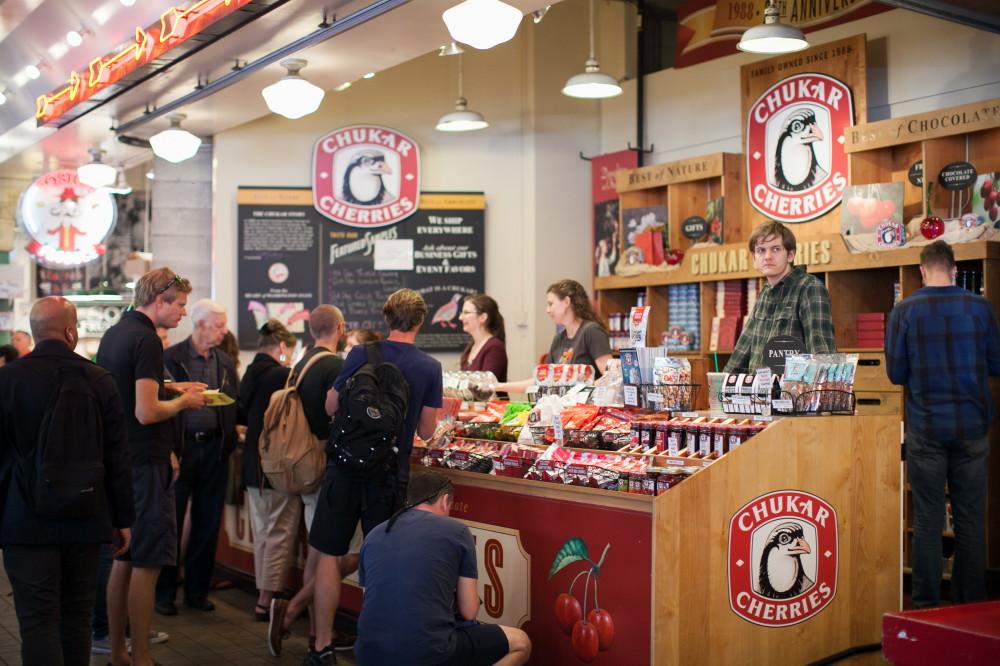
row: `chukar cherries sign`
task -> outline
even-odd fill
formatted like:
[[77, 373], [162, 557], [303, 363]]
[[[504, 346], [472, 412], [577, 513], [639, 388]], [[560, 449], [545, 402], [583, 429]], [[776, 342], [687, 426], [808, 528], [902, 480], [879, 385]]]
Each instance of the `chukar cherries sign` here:
[[315, 208], [329, 219], [350, 227], [369, 229], [395, 224], [416, 212], [419, 200], [420, 184], [419, 147], [413, 139], [395, 130], [375, 125], [355, 125], [335, 130], [317, 140], [313, 153], [312, 185]]
[[836, 596], [839, 546], [836, 512], [832, 505], [816, 495], [796, 490], [779, 490], [757, 497], [740, 508], [732, 517], [729, 530], [729, 598], [732, 611], [749, 622], [766, 627], [784, 627], [806, 621], [824, 609]]

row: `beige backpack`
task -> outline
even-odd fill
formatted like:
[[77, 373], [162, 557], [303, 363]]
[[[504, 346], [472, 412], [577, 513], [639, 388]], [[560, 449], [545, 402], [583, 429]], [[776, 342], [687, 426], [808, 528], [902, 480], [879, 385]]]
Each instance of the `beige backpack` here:
[[306, 374], [318, 360], [334, 355], [329, 352], [321, 352], [312, 357], [297, 377], [290, 375], [284, 388], [273, 393], [264, 415], [263, 427], [259, 440], [259, 459], [261, 472], [273, 488], [286, 493], [304, 494], [314, 492], [322, 482], [325, 471], [325, 442], [313, 435], [304, 411], [298, 387]]

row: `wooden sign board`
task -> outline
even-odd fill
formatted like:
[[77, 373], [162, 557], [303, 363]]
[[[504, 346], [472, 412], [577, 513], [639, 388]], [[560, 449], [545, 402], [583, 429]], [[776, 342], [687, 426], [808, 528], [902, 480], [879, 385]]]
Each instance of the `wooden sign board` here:
[[943, 137], [974, 132], [993, 128], [1000, 127], [1000, 98], [956, 107], [858, 125], [845, 134], [845, 150], [850, 153]]
[[617, 183], [617, 189], [618, 193], [652, 188], [674, 184], [722, 176], [724, 157], [724, 153], [717, 153], [707, 156], [683, 160], [634, 169], [618, 171], [616, 175]]
[[744, 199], [744, 224], [748, 231], [763, 221], [774, 219], [797, 225], [796, 236], [812, 236], [839, 231], [839, 205], [843, 189], [849, 181], [843, 130], [867, 119], [866, 68], [866, 37], [862, 34], [796, 52], [766, 59], [741, 67], [742, 128], [745, 158], [744, 177], [747, 187]]

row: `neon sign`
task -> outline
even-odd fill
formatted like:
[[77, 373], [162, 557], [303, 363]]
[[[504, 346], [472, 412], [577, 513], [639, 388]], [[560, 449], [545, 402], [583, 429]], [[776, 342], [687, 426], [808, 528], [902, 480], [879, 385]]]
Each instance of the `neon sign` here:
[[58, 118], [75, 106], [83, 102], [202, 31], [213, 23], [247, 4], [251, 0], [197, 0], [186, 8], [172, 7], [161, 14], [158, 22], [146, 27], [136, 27], [133, 40], [120, 50], [94, 59], [90, 62], [86, 71], [72, 71], [65, 86], [38, 97], [36, 101], [36, 118], [39, 126], [44, 125]]

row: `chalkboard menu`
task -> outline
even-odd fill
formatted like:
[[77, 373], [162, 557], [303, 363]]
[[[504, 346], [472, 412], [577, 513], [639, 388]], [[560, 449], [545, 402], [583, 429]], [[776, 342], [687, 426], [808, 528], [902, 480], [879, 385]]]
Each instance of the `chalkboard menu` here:
[[351, 228], [324, 218], [314, 208], [310, 188], [262, 188], [240, 187], [238, 195], [239, 217], [238, 334], [241, 348], [254, 348], [258, 329], [269, 316], [281, 320], [297, 335], [307, 338], [308, 311], [321, 302], [338, 306], [343, 311], [348, 328], [367, 328], [386, 334], [382, 306], [386, 297], [404, 286], [420, 292], [428, 303], [428, 317], [417, 339], [417, 346], [429, 352], [462, 350], [468, 340], [458, 319], [464, 297], [485, 291], [484, 246], [485, 200], [483, 193], [422, 193], [416, 214], [394, 225], [373, 230]]
[[[484, 240], [485, 196], [480, 193], [426, 193], [421, 195], [419, 209], [414, 215], [390, 227], [374, 230], [361, 230], [337, 224], [328, 220], [324, 224], [323, 260], [324, 270], [323, 301], [341, 307], [349, 328], [367, 328], [386, 333], [382, 308], [385, 298], [398, 289], [408, 287], [421, 293], [428, 304], [428, 316], [415, 343], [426, 352], [462, 350], [468, 341], [458, 319], [464, 297], [485, 291]], [[383, 248], [391, 248], [391, 252], [378, 256]]]

